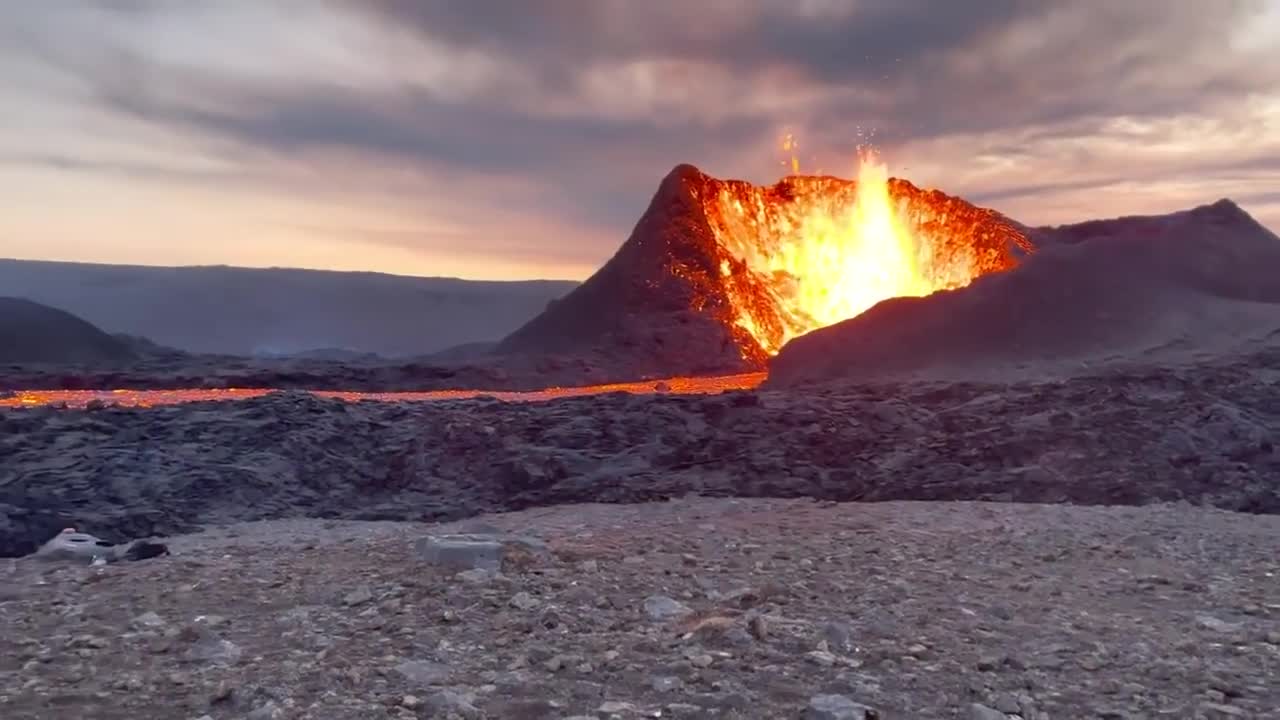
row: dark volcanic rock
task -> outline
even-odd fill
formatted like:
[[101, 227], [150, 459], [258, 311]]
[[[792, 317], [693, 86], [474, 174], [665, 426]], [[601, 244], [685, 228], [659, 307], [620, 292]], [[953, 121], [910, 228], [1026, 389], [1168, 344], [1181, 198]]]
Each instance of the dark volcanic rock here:
[[0, 363], [82, 363], [117, 364], [129, 361], [137, 357], [128, 342], [110, 335], [91, 324], [67, 312], [19, 298], [0, 297]]
[[299, 517], [431, 521], [561, 503], [653, 501], [692, 493], [717, 496], [810, 497], [835, 500], [973, 500], [1132, 505], [1181, 500], [1233, 510], [1280, 513], [1280, 458], [1274, 440], [1280, 430], [1280, 388], [1270, 370], [1280, 364], [1280, 350], [1273, 350], [1197, 367], [1168, 366], [1049, 382], [1005, 385], [913, 382], [806, 392], [738, 392], [715, 396], [613, 394], [536, 403], [506, 403], [493, 400], [411, 403], [346, 403], [299, 393], [281, 393], [246, 401], [132, 409], [111, 407], [90, 411], [43, 408], [0, 411], [0, 556], [30, 552], [61, 528], [71, 526], [113, 542], [176, 533], [234, 520]]
[[770, 387], [845, 379], [854, 381], [918, 374], [967, 379], [1026, 377], [1079, 372], [1081, 365], [1217, 355], [1244, 341], [1261, 339], [1280, 328], [1280, 240], [1231, 202], [1225, 201], [1168, 216], [1124, 218], [1029, 232], [1042, 249], [1015, 269], [979, 278], [968, 287], [923, 298], [901, 298], [885, 301], [859, 316], [792, 340], [770, 363]]
[[498, 344], [497, 352], [504, 354], [587, 356], [600, 358], [603, 363], [624, 362], [636, 370], [632, 376], [738, 372], [760, 366], [763, 359], [745, 332], [732, 326], [732, 310], [720, 284], [720, 252], [699, 198], [711, 180], [691, 165], [679, 165], [664, 180], [632, 234], [612, 258], [588, 280]]

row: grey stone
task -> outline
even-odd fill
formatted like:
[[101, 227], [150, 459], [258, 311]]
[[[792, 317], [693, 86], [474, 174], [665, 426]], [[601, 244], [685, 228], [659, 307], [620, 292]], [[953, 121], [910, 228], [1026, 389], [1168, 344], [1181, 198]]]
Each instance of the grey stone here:
[[470, 698], [463, 694], [453, 690], [445, 689], [432, 694], [425, 701], [425, 705], [431, 716], [447, 717], [455, 715], [466, 720], [475, 720], [483, 717], [483, 713], [473, 705]]
[[539, 606], [539, 601], [529, 593], [522, 591], [513, 596], [508, 603], [513, 607], [520, 610], [531, 610]]
[[434, 535], [421, 539], [415, 543], [415, 551], [419, 558], [432, 565], [456, 571], [479, 569], [500, 572], [504, 561], [518, 554], [542, 556], [548, 554], [545, 544], [533, 538], [516, 537], [498, 538], [486, 535], [464, 534], [450, 535]]
[[672, 676], [654, 677], [650, 683], [651, 687], [656, 691], [662, 693], [670, 692], [682, 688], [685, 684], [680, 678]]
[[1019, 713], [1021, 709], [1019, 701], [1017, 697], [1010, 693], [1000, 693], [994, 700], [993, 704], [994, 708], [1005, 714], [1014, 714]]
[[664, 620], [687, 616], [693, 612], [689, 607], [667, 596], [655, 595], [644, 599], [644, 611], [651, 618], [655, 620]]
[[269, 701], [247, 714], [246, 720], [278, 720], [284, 717], [285, 712], [278, 704], [273, 701]]
[[472, 569], [463, 571], [456, 574], [456, 578], [465, 582], [477, 584], [483, 584], [494, 580], [500, 575], [497, 572], [483, 568], [474, 568]]
[[1211, 702], [1200, 704], [1200, 711], [1210, 720], [1222, 720], [1232, 718], [1240, 718], [1251, 717], [1250, 713], [1241, 708], [1221, 703]]
[[444, 664], [426, 660], [410, 660], [399, 663], [395, 668], [397, 672], [413, 683], [424, 686], [444, 684], [452, 674], [452, 669]]
[[342, 600], [343, 604], [350, 607], [363, 604], [372, 600], [374, 596], [371, 589], [367, 586], [361, 586], [350, 592], [345, 595]]
[[697, 653], [689, 656], [688, 660], [693, 666], [704, 669], [709, 667], [714, 663], [714, 659], [710, 654], [702, 653]]
[[880, 714], [869, 706], [857, 702], [844, 695], [827, 694], [814, 696], [810, 700], [802, 715], [803, 720], [880, 720]]
[[831, 652], [818, 650], [808, 652], [805, 656], [808, 661], [814, 664], [827, 667], [835, 666], [838, 657]]
[[1199, 626], [1203, 628], [1214, 632], [1227, 633], [1233, 632], [1239, 629], [1239, 625], [1227, 622], [1211, 616], [1203, 615], [1197, 617], [1196, 621]]
[[205, 662], [217, 665], [229, 665], [237, 663], [243, 655], [242, 649], [233, 642], [212, 636], [204, 636], [195, 641], [186, 651], [184, 655], [185, 659], [192, 662]]
[[153, 629], [163, 627], [168, 623], [159, 615], [153, 611], [149, 611], [137, 616], [131, 620], [131, 626], [136, 629]]
[[1005, 713], [982, 704], [975, 703], [970, 705], [968, 716], [968, 720], [1008, 720]]
[[852, 653], [856, 648], [853, 639], [853, 633], [851, 628], [847, 623], [830, 622], [822, 627], [822, 636], [831, 651], [844, 654]]

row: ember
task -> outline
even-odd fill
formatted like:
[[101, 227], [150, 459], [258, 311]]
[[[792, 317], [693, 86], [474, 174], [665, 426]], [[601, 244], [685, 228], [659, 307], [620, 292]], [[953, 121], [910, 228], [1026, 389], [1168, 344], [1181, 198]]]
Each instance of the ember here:
[[[793, 174], [768, 188], [737, 181], [713, 181], [701, 197], [708, 222], [721, 252], [720, 271], [737, 326], [746, 331], [766, 355], [775, 355], [789, 339], [855, 316], [883, 300], [903, 296], [924, 296], [938, 291], [963, 287], [982, 274], [1008, 269], [1017, 263], [1014, 247], [1030, 252], [1030, 242], [999, 215], [935, 191], [923, 191], [903, 180], [889, 178], [886, 165], [872, 152], [862, 153], [857, 181]], [[793, 156], [790, 168], [797, 174], [800, 166]], [[793, 147], [789, 136], [783, 149]]]

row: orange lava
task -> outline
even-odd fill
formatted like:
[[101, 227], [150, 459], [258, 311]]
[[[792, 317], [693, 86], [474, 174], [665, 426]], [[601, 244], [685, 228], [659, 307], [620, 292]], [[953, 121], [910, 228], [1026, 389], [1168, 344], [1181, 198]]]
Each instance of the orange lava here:
[[[472, 390], [452, 390], [417, 392], [379, 392], [313, 391], [317, 396], [356, 402], [365, 400], [386, 402], [458, 400], [484, 397], [513, 402], [535, 402], [615, 392], [638, 394], [670, 393], [675, 394], [713, 394], [727, 391], [753, 389], [766, 379], [764, 372], [729, 376], [685, 378], [579, 387], [553, 387], [535, 391], [511, 392]], [[242, 400], [266, 395], [275, 391], [268, 389], [178, 389], [174, 390], [43, 390], [19, 391], [11, 397], [0, 397], [0, 407], [33, 407], [65, 404], [69, 407], [82, 408], [93, 400], [133, 407], [149, 407], [193, 402]]]
[[[872, 152], [862, 153], [857, 180], [798, 175], [799, 164], [792, 156], [792, 175], [768, 188], [737, 181], [720, 182], [701, 200], [717, 242], [724, 254], [720, 269], [735, 313], [734, 323], [748, 333], [766, 355], [775, 355], [789, 339], [855, 316], [887, 298], [928, 295], [938, 291], [963, 287], [982, 274], [1011, 268], [1016, 262], [1010, 251], [1010, 243], [1029, 249], [1026, 239], [994, 213], [937, 192], [923, 191], [905, 181], [889, 178], [886, 165]], [[783, 149], [792, 149], [795, 141], [788, 135]]]

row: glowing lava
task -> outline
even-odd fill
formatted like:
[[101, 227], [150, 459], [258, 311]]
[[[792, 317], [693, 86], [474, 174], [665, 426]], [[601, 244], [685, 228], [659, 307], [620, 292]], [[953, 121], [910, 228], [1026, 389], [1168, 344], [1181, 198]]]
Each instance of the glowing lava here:
[[[790, 175], [772, 187], [760, 187], [737, 181], [722, 182], [702, 200], [716, 241], [724, 251], [720, 268], [735, 315], [734, 322], [754, 339], [764, 353], [774, 355], [789, 339], [860, 314], [884, 299], [924, 295], [965, 286], [982, 274], [1009, 268], [1017, 263], [1011, 246], [1030, 248], [1024, 237], [996, 214], [934, 191], [923, 191], [905, 181], [889, 178], [886, 165], [872, 152], [863, 152], [856, 181], [827, 177]], [[789, 136], [783, 149], [795, 147]], [[793, 156], [791, 170], [799, 171]]]

